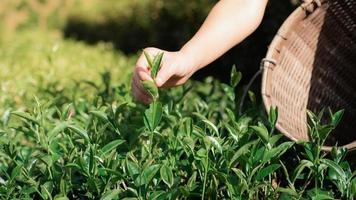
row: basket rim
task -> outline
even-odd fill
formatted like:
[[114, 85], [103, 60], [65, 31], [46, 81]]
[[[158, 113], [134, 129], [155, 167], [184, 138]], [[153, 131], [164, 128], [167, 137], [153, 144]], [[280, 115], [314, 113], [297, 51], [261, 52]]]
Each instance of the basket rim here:
[[[269, 94], [269, 89], [270, 83], [267, 78], [270, 77], [273, 72], [273, 68], [277, 65], [274, 59], [274, 55], [279, 54], [279, 48], [283, 41], [287, 40], [289, 33], [291, 29], [294, 25], [296, 23], [300, 20], [308, 16], [308, 11], [310, 14], [310, 10], [306, 9], [310, 2], [306, 2], [301, 5], [297, 7], [285, 21], [279, 29], [268, 48], [266, 56], [263, 60], [270, 61], [274, 62], [263, 62], [262, 84], [261, 89], [261, 93], [264, 107], [268, 114], [271, 106], [272, 106], [271, 97]], [[295, 142], [300, 141], [296, 136], [287, 131], [277, 120], [276, 127], [279, 131], [290, 139]], [[341, 146], [346, 148], [351, 151], [356, 149], [356, 141], [351, 142], [351, 143]], [[327, 151], [331, 151], [332, 146], [323, 146], [321, 150]], [[327, 3], [327, 0], [321, 0], [321, 4]], [[310, 137], [308, 133], [308, 138], [306, 141], [310, 141]]]

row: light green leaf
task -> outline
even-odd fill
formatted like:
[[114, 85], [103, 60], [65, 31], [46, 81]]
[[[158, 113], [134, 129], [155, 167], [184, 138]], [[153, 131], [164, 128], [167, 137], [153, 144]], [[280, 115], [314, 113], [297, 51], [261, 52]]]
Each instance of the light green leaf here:
[[151, 75], [153, 79], [155, 79], [159, 70], [161, 63], [164, 53], [162, 52], [159, 53], [154, 57], [151, 70]]
[[120, 192], [120, 189], [116, 189], [112, 190], [105, 192], [101, 198], [101, 200], [107, 200], [118, 199], [118, 196]]
[[145, 57], [147, 62], [148, 62], [150, 68], [152, 68], [153, 64], [153, 62], [151, 56], [145, 51], [143, 51]]
[[232, 102], [233, 101], [235, 100], [235, 93], [234, 88], [226, 84], [222, 83], [221, 86], [225, 93], [229, 98]]
[[39, 123], [34, 117], [27, 113], [19, 111], [12, 111], [11, 114], [15, 115], [21, 118], [36, 124], [38, 125]]
[[155, 83], [149, 80], [145, 80], [147, 81], [141, 81], [142, 85], [145, 89], [150, 95], [155, 102], [159, 97], [159, 92], [157, 87]]
[[220, 144], [217, 140], [217, 139], [211, 136], [207, 136], [206, 135], [205, 140], [208, 140], [221, 154], [222, 152], [222, 148]]
[[159, 124], [161, 120], [162, 116], [162, 112], [163, 112], [162, 108], [162, 104], [159, 102], [152, 102], [149, 107], [145, 112], [144, 115], [144, 122], [147, 128], [152, 132], [154, 131]]
[[83, 129], [77, 126], [73, 125], [68, 125], [68, 128], [74, 132], [81, 136], [85, 139], [85, 141], [89, 143], [90, 141], [87, 131], [86, 131]]
[[241, 72], [237, 72], [236, 67], [234, 64], [231, 71], [230, 84], [234, 89], [236, 87], [241, 80], [242, 76], [242, 73]]

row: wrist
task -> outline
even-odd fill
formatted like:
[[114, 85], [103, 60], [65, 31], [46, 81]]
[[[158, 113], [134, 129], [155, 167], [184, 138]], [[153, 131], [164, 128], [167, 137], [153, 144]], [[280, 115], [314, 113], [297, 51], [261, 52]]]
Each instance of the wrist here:
[[189, 68], [193, 73], [197, 71], [203, 67], [200, 60], [200, 56], [198, 56], [196, 52], [197, 52], [185, 45], [179, 51], [180, 57], [182, 58], [181, 61], [184, 66]]

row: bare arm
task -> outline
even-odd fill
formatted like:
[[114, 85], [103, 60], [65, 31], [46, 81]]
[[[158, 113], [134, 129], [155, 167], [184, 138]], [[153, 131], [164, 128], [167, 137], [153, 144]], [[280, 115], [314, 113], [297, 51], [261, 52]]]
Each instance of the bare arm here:
[[[161, 51], [165, 52], [159, 72], [155, 81], [158, 87], [170, 87], [183, 84], [198, 70], [204, 67], [212, 62], [250, 35], [258, 26], [262, 20], [265, 8], [268, 0], [220, 0], [213, 8], [205, 21], [194, 37], [185, 44], [179, 51], [171, 52], [155, 48], [146, 48], [147, 53], [154, 55]], [[138, 61], [137, 61], [132, 83], [132, 90], [133, 94], [137, 99], [146, 103], [150, 101], [149, 95], [145, 91], [139, 81], [146, 80], [150, 80], [148, 65], [142, 54]]]
[[199, 69], [209, 64], [218, 58], [234, 46], [241, 42], [255, 30], [261, 22], [267, 2], [267, 0], [221, 0], [214, 6], [203, 25], [191, 40], [182, 47], [181, 51], [188, 55], [193, 56], [195, 61], [193, 65]]

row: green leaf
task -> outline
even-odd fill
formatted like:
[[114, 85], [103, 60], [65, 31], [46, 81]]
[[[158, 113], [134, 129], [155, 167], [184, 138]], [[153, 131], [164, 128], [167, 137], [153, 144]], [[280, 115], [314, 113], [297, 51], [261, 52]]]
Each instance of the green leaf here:
[[148, 63], [150, 68], [152, 68], [153, 64], [153, 62], [151, 56], [145, 51], [143, 51], [145, 57]]
[[83, 129], [77, 126], [73, 125], [68, 125], [68, 128], [71, 130], [84, 138], [86, 142], [90, 143], [90, 141], [87, 131], [86, 131]]
[[106, 113], [105, 113], [101, 111], [90, 111], [90, 113], [94, 115], [96, 117], [105, 122], [108, 122], [109, 121]]
[[273, 164], [271, 165], [270, 165], [266, 167], [259, 171], [256, 177], [256, 180], [261, 181], [261, 180], [275, 171], [282, 166], [279, 164]]
[[136, 177], [134, 176], [140, 173], [140, 168], [137, 163], [133, 162], [129, 160], [126, 160], [126, 165], [128, 173], [132, 179], [133, 178]]
[[312, 169], [310, 168], [314, 165], [313, 164], [311, 161], [307, 160], [301, 160], [299, 164], [295, 169], [293, 175], [292, 182], [294, 183], [304, 169], [307, 168]]
[[159, 53], [154, 57], [151, 70], [151, 75], [153, 79], [155, 79], [159, 70], [161, 63], [164, 53], [162, 52]]
[[279, 193], [287, 194], [289, 197], [290, 198], [284, 198], [287, 199], [291, 199], [290, 196], [293, 197], [298, 197], [299, 195], [298, 193], [290, 188], [288, 188], [278, 187], [276, 191]]
[[278, 118], [278, 108], [276, 107], [270, 107], [269, 116], [268, 115], [269, 119], [268, 117], [270, 124], [274, 127], [276, 125]]
[[255, 93], [249, 90], [248, 93], [250, 101], [255, 104], [256, 102], [256, 95], [254, 94]]
[[226, 84], [222, 83], [221, 86], [225, 93], [229, 98], [232, 102], [233, 101], [235, 100], [235, 93], [234, 88], [233, 88], [230, 86]]
[[327, 159], [321, 159], [320, 162], [323, 163], [328, 166], [330, 170], [332, 170], [336, 173], [338, 177], [338, 181], [340, 181], [344, 183], [346, 183], [346, 175], [342, 168], [336, 163], [334, 161]]
[[250, 142], [249, 142], [245, 144], [240, 148], [239, 148], [233, 156], [230, 161], [230, 166], [234, 164], [240, 156], [245, 154], [249, 152], [251, 148], [250, 147], [255, 144], [256, 144], [257, 141], [252, 141]]
[[65, 196], [61, 195], [56, 195], [54, 198], [54, 200], [69, 200], [69, 198]]
[[101, 148], [101, 155], [104, 155], [110, 152], [116, 148], [118, 146], [126, 142], [127, 141], [123, 140], [117, 139], [119, 140], [115, 140], [105, 145], [105, 146]]
[[23, 165], [18, 165], [12, 170], [11, 175], [11, 180], [13, 180], [19, 175], [20, 175]]
[[68, 129], [68, 123], [64, 122], [61, 122], [54, 127], [56, 128], [54, 128], [48, 133], [48, 137], [50, 141], [60, 133], [64, 131], [67, 127]]
[[248, 188], [247, 178], [243, 171], [237, 168], [232, 168], [232, 171], [236, 174], [239, 179], [240, 183], [242, 183], [243, 187], [240, 189], [243, 190]]
[[292, 147], [294, 143], [292, 142], [285, 142], [276, 147], [271, 149], [265, 152], [263, 159], [263, 162], [267, 162], [274, 158], [277, 158], [283, 154], [290, 148]]
[[318, 188], [314, 188], [312, 189], [308, 191], [307, 190], [307, 195], [308, 195], [310, 199], [315, 200], [334, 200], [335, 198], [333, 197], [331, 192], [329, 191], [323, 191], [322, 189]]
[[36, 119], [29, 114], [24, 112], [18, 111], [12, 111], [11, 114], [15, 115], [21, 118], [31, 122], [35, 124], [39, 125], [39, 122], [36, 120], [38, 119]]
[[242, 73], [241, 72], [237, 72], [236, 67], [234, 64], [231, 71], [230, 84], [234, 89], [236, 87], [241, 80], [242, 76]]
[[172, 187], [174, 183], [174, 179], [172, 169], [166, 164], [162, 165], [162, 166], [160, 170], [160, 174], [161, 178], [166, 185], [170, 188]]
[[224, 124], [225, 127], [232, 138], [233, 138], [235, 142], [238, 142], [239, 140], [239, 138], [236, 131], [233, 127], [226, 123], [227, 124]]
[[258, 126], [251, 126], [252, 129], [255, 130], [256, 134], [260, 137], [265, 144], [268, 144], [269, 140], [269, 136], [267, 128], [260, 122], [259, 121]]
[[160, 168], [160, 165], [158, 164], [154, 164], [156, 165], [152, 165], [143, 170], [142, 174], [141, 175], [141, 184], [146, 185], [148, 185], [156, 174]]
[[206, 140], [210, 142], [221, 154], [222, 152], [222, 148], [220, 144], [217, 140], [217, 139], [211, 136], [206, 136], [205, 139]]
[[115, 190], [111, 190], [104, 193], [103, 196], [99, 199], [103, 200], [107, 200], [118, 199], [119, 196], [118, 196], [120, 192], [120, 189], [113, 189]]
[[331, 115], [331, 124], [334, 128], [335, 127], [338, 125], [342, 118], [344, 114], [344, 110], [341, 110]]
[[187, 183], [188, 188], [189, 186], [190, 191], [191, 191], [193, 190], [195, 185], [196, 185], [197, 172], [195, 170], [192, 175], [189, 179]]
[[144, 115], [144, 121], [147, 128], [152, 132], [154, 131], [159, 124], [161, 120], [162, 116], [162, 112], [163, 112], [162, 108], [162, 104], [159, 102], [152, 102], [149, 107], [145, 112]]
[[155, 102], [159, 97], [159, 93], [158, 89], [156, 85], [153, 81], [147, 80], [145, 81], [141, 81], [142, 85], [152, 98]]
[[217, 134], [219, 134], [218, 128], [210, 121], [206, 119], [202, 120], [205, 124], [209, 126], [212, 130], [215, 130], [213, 131]]

